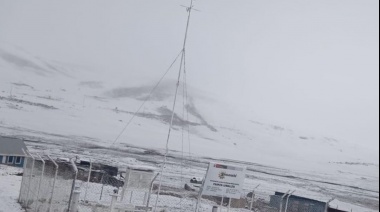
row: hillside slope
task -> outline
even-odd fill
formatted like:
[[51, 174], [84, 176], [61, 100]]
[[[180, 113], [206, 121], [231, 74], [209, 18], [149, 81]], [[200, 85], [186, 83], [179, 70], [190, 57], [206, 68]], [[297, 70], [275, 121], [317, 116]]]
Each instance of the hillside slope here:
[[[176, 82], [169, 78], [162, 83], [116, 142], [115, 140], [132, 116], [149, 94], [154, 83], [146, 81], [137, 82], [128, 72], [125, 76], [116, 76], [103, 71], [97, 71], [40, 58], [21, 49], [7, 45], [0, 45], [0, 120], [1, 134], [24, 136], [31, 138], [59, 141], [63, 139], [78, 143], [91, 142], [104, 147], [128, 145], [162, 150], [165, 146]], [[189, 102], [186, 107], [190, 119], [184, 118], [183, 99], [180, 94], [177, 105], [173, 131], [169, 147], [174, 152], [190, 150], [195, 155], [246, 161], [299, 170], [315, 170], [336, 172], [336, 167], [330, 164], [352, 163], [356, 164], [360, 173], [378, 177], [378, 164], [371, 164], [376, 162], [375, 153], [368, 154], [368, 147], [319, 135], [310, 135], [280, 126], [255, 121], [247, 115], [230, 110], [228, 106], [214, 99], [206, 93], [190, 87]], [[186, 134], [188, 124], [190, 128], [190, 136]], [[184, 128], [184, 139], [182, 139], [182, 128]]]

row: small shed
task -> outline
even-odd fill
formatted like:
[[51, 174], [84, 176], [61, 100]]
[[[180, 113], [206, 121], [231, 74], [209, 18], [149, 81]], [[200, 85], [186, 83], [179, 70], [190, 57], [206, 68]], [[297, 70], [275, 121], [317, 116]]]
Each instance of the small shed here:
[[124, 179], [125, 183], [124, 185], [124, 189], [147, 190], [145, 189], [149, 190], [151, 185], [151, 182], [154, 176], [155, 168], [147, 166], [127, 166], [126, 172], [123, 172], [122, 175]]
[[[132, 203], [132, 198], [137, 197], [139, 196], [134, 194], [140, 193], [144, 196], [143, 200], [142, 205], [146, 204], [149, 198], [151, 189], [152, 189], [152, 181], [154, 178], [155, 170], [157, 170], [153, 167], [145, 166], [128, 166], [125, 172], [121, 173], [124, 179], [124, 185], [122, 189], [121, 196], [121, 202], [125, 199], [129, 199], [129, 203]], [[128, 196], [129, 198], [126, 197]]]
[[[289, 196], [286, 195], [284, 199], [282, 200], [283, 202], [282, 207], [283, 207], [282, 211], [285, 211], [286, 203], [288, 197], [289, 197], [287, 212], [326, 212], [326, 208], [328, 212], [348, 212], [346, 211], [345, 211], [328, 207], [328, 203], [312, 199], [299, 196], [295, 195]], [[270, 206], [274, 207], [275, 208], [280, 209], [281, 205], [281, 199], [285, 194], [286, 193], [276, 192], [275, 195], [272, 195], [270, 201]]]
[[21, 167], [23, 167], [26, 155], [24, 154], [27, 150], [27, 148], [23, 140], [15, 138], [0, 136], [0, 164], [4, 164], [12, 166]]
[[[326, 206], [327, 203], [299, 196], [293, 195], [289, 197], [287, 211], [290, 212], [325, 212]], [[281, 197], [285, 194], [280, 192], [276, 192], [275, 195], [272, 195], [270, 201], [270, 205], [275, 208], [280, 209], [281, 205], [282, 205], [283, 209], [281, 210], [285, 211], [286, 203], [288, 196], [285, 197], [282, 201], [283, 204], [281, 204]]]

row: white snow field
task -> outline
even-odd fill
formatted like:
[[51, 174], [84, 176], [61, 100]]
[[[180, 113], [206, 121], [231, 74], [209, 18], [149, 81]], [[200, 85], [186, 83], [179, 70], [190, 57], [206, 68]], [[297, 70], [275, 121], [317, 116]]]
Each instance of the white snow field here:
[[15, 175], [22, 172], [22, 169], [3, 165], [0, 165], [0, 212], [19, 212], [24, 211], [18, 203], [17, 201], [19, 194], [21, 182], [22, 177]]
[[[135, 79], [132, 73], [128, 79], [123, 79], [88, 68], [40, 58], [22, 49], [1, 43], [0, 51], [0, 134], [27, 139], [31, 151], [58, 157], [68, 157], [79, 155], [122, 167], [133, 164], [158, 166], [162, 158], [159, 154], [147, 155], [146, 150], [162, 153], [165, 146], [169, 120], [176, 82], [169, 79], [162, 83], [115, 144], [112, 143], [147, 96], [155, 83], [154, 79]], [[286, 128], [272, 123], [263, 123], [231, 109], [232, 106], [215, 100], [211, 94], [192, 88], [189, 81], [189, 102], [190, 146], [186, 132], [182, 143], [182, 128], [187, 123], [182, 114], [182, 95], [179, 96], [173, 130], [169, 145], [173, 159], [169, 173], [178, 180], [182, 148], [195, 159], [204, 163], [214, 160], [223, 160], [229, 163], [245, 164], [250, 168], [247, 174], [253, 176], [246, 181], [252, 187], [261, 183], [261, 196], [267, 196], [276, 190], [283, 191], [297, 188], [298, 194], [325, 200], [336, 196], [338, 200], [332, 203], [345, 210], [364, 211], [379, 211], [379, 167], [377, 150], [354, 141], [347, 141]], [[20, 177], [2, 174], [0, 182], [1, 199], [5, 199], [5, 207], [16, 202]], [[202, 178], [206, 168], [202, 166], [191, 170], [187, 167], [185, 171]]]

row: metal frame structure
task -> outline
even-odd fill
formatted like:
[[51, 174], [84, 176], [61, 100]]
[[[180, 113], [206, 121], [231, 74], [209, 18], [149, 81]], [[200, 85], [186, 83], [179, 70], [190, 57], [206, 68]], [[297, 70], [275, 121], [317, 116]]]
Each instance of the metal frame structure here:
[[43, 165], [42, 164], [42, 169], [41, 174], [38, 185], [38, 189], [36, 198], [37, 202], [35, 206], [36, 210], [35, 208], [35, 211], [39, 211], [38, 210], [39, 203], [38, 205], [40, 194], [42, 180], [44, 176], [45, 168], [45, 160], [43, 160], [43, 158], [38, 154], [36, 154], [39, 159], [41, 160]]
[[335, 198], [334, 198], [330, 199], [330, 200], [326, 202], [325, 212], [328, 212], [329, 206], [331, 202], [335, 200]]
[[75, 212], [71, 210], [71, 208], [73, 197], [74, 192], [75, 188], [76, 181], [78, 173], [78, 169], [75, 163], [74, 159], [73, 157], [70, 161], [70, 163], [73, 169], [74, 173], [74, 178], [72, 183], [72, 187], [69, 200], [68, 207], [68, 212]]
[[260, 187], [261, 184], [260, 184], [254, 188], [252, 192], [252, 194], [250, 206], [250, 210], [252, 210], [253, 206], [253, 203], [255, 195], [255, 190], [259, 187]]
[[288, 194], [285, 207], [285, 212], [287, 212], [288, 208], [289, 202], [290, 197], [297, 191], [296, 190], [292, 191], [292, 192]]
[[32, 156], [32, 154], [29, 154], [31, 153], [27, 151], [27, 152], [32, 159], [33, 160], [32, 165], [32, 167], [28, 177], [29, 177], [29, 182], [27, 195], [25, 200], [25, 204], [22, 205], [24, 206], [22, 207], [27, 208], [29, 204], [29, 200], [31, 187], [31, 182], [33, 174], [35, 163], [35, 157]]
[[53, 186], [49, 202], [48, 211], [49, 212], [51, 212], [51, 209], [54, 196], [56, 182], [58, 174], [59, 166], [50, 156], [51, 155], [47, 155], [47, 156], [49, 159], [54, 165], [56, 169], [55, 170], [54, 178], [53, 182]]
[[289, 194], [290, 190], [288, 190], [281, 198], [280, 206], [279, 211], [280, 212], [282, 212], [283, 205], [283, 201], [285, 197]]

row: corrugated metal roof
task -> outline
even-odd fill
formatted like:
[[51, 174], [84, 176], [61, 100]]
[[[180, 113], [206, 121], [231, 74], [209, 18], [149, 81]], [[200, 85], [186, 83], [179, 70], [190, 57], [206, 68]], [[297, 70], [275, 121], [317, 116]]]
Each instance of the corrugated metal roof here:
[[27, 149], [25, 145], [24, 141], [16, 138], [12, 138], [0, 136], [0, 155], [22, 156], [24, 156], [25, 155], [23, 151], [24, 148], [25, 152]]

